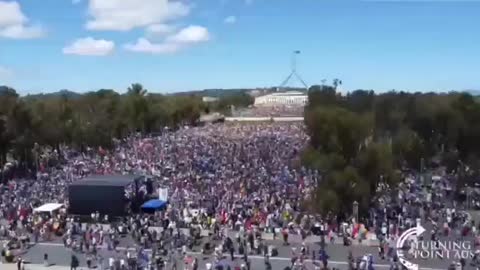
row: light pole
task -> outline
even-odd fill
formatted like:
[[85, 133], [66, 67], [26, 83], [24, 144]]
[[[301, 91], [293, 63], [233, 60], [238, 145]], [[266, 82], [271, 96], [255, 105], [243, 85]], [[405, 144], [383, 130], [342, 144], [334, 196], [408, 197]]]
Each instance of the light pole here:
[[353, 215], [355, 219], [355, 222], [358, 223], [358, 209], [359, 203], [356, 201], [354, 201], [353, 204]]
[[470, 210], [470, 189], [468, 185], [466, 183], [465, 185], [466, 199], [467, 203], [466, 206], [467, 210]]
[[420, 160], [420, 173], [422, 174], [423, 173], [424, 163], [424, 159], [423, 156]]

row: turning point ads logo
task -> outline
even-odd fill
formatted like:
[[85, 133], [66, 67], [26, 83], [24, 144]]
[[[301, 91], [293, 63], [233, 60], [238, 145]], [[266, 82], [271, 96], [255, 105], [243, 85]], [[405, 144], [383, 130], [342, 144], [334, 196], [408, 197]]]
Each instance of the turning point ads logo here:
[[[419, 265], [407, 260], [406, 256], [413, 259], [450, 259], [459, 260], [463, 258], [466, 259], [472, 258], [474, 254], [471, 241], [427, 241], [419, 240], [418, 237], [422, 235], [426, 230], [420, 225], [409, 229], [402, 233], [398, 239], [396, 244], [397, 254], [399, 261], [403, 265], [409, 270], [419, 270]], [[407, 242], [408, 246], [404, 246]]]

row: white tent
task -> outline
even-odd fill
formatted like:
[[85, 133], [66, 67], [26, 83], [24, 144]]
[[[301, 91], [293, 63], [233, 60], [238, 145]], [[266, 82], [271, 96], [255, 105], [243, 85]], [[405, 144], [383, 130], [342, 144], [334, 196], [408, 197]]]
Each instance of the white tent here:
[[53, 203], [48, 203], [34, 209], [34, 212], [47, 212], [52, 213], [52, 212], [57, 210], [63, 207], [63, 204]]

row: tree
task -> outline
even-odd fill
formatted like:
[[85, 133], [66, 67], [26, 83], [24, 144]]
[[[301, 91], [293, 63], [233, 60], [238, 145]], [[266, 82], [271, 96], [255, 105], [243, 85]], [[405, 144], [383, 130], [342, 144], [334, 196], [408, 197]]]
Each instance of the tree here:
[[214, 111], [221, 112], [225, 114], [229, 114], [232, 105], [236, 108], [248, 107], [254, 103], [254, 98], [248, 94], [244, 92], [239, 92], [241, 93], [233, 93], [233, 94], [220, 97], [218, 101], [211, 104], [207, 107], [209, 111]]
[[144, 97], [147, 93], [148, 91], [145, 89], [144, 89], [142, 85], [138, 83], [135, 83], [131, 85], [127, 90], [128, 95], [137, 96], [139, 96]]
[[[110, 89], [102, 89], [84, 94], [78, 94], [68, 91], [62, 91], [56, 94], [19, 96], [14, 89], [7, 87], [0, 87], [0, 167], [6, 162], [8, 153], [22, 163], [22, 168], [31, 169], [37, 167], [39, 154], [44, 147], [60, 149], [59, 145], [68, 145], [83, 151], [88, 147], [96, 147], [100, 146], [107, 148], [113, 146], [113, 138], [122, 138], [134, 132], [148, 133], [153, 132], [161, 132], [165, 126], [175, 127], [182, 124], [195, 124], [200, 114], [206, 107], [198, 96], [165, 96], [157, 94], [149, 94], [141, 84], [136, 83], [129, 87], [126, 94], [121, 95]], [[239, 106], [252, 101], [251, 97], [241, 94], [236, 94], [230, 99]]]
[[332, 83], [336, 91], [336, 89], [337, 89], [339, 85], [342, 85], [342, 80], [335, 78]]
[[360, 176], [357, 169], [351, 166], [348, 166], [343, 169], [335, 171], [326, 175], [325, 179], [320, 184], [314, 193], [312, 207], [313, 205], [313, 210], [323, 214], [334, 213], [344, 217], [352, 211], [352, 202], [355, 201], [359, 202], [359, 207], [363, 209], [369, 205], [368, 194], [370, 193], [369, 186], [365, 179]]
[[335, 88], [334, 88], [330, 86], [324, 86], [314, 85], [309, 88], [308, 93], [308, 98], [309, 102], [307, 108], [308, 109], [315, 108], [318, 106], [335, 106], [339, 104], [339, 98], [337, 95]]
[[5, 164], [7, 157], [7, 153], [11, 145], [11, 142], [12, 138], [7, 126], [8, 125], [7, 120], [8, 122], [7, 116], [4, 115], [0, 117], [0, 166], [3, 166], [3, 164]]
[[361, 113], [371, 112], [374, 108], [375, 96], [373, 91], [371, 90], [368, 91], [364, 90], [356, 90], [346, 96], [346, 99], [344, 103], [345, 104], [345, 108], [354, 112]]
[[[365, 180], [365, 183], [368, 183], [369, 187], [369, 198], [374, 198], [376, 195], [376, 190], [379, 184], [382, 183], [387, 184], [391, 186], [397, 184], [398, 180], [395, 170], [394, 159], [391, 146], [386, 143], [381, 143], [375, 142], [370, 144], [359, 153], [356, 161], [359, 173]], [[368, 204], [364, 204], [363, 206], [368, 206]]]
[[329, 211], [346, 214], [351, 212], [352, 203], [355, 199], [359, 204], [360, 209], [367, 208], [369, 204], [368, 198], [373, 196], [380, 178], [384, 176], [388, 179], [393, 179], [392, 174], [393, 161], [391, 151], [383, 144], [370, 143], [373, 133], [373, 123], [372, 114], [357, 114], [339, 106], [318, 106], [307, 111], [305, 121], [311, 138], [310, 142], [311, 146], [303, 153], [302, 160], [305, 166], [319, 170], [322, 174], [324, 179], [317, 188], [311, 203], [318, 212], [325, 214]]
[[311, 111], [308, 111], [305, 115], [305, 121], [311, 137], [311, 145], [316, 149], [324, 153], [339, 153], [348, 161], [355, 157], [357, 153], [366, 142], [369, 137], [372, 133], [372, 120], [370, 115], [361, 115], [355, 114], [345, 109], [336, 107], [318, 107]]
[[412, 130], [407, 128], [403, 128], [395, 135], [393, 140], [392, 145], [393, 152], [395, 156], [395, 161], [398, 168], [408, 168], [420, 171], [421, 167], [422, 159], [426, 160], [430, 157], [428, 153], [425, 145], [420, 137]]
[[[358, 90], [344, 96], [337, 95], [334, 87], [312, 86], [309, 91], [309, 104], [305, 110], [305, 122], [310, 138], [310, 143], [303, 153], [302, 162], [304, 166], [318, 170], [323, 176], [313, 195], [311, 204], [320, 212], [334, 211], [338, 214], [348, 214], [351, 210], [352, 197], [358, 200], [360, 207], [368, 207], [380, 194], [379, 183], [395, 186], [401, 178], [399, 174], [403, 169], [419, 171], [439, 163], [446, 165], [449, 171], [467, 171], [461, 168], [480, 168], [480, 145], [476, 142], [480, 134], [480, 105], [471, 95], [463, 93], [438, 94], [432, 93], [408, 93], [394, 91], [376, 95], [371, 91]], [[350, 190], [350, 186], [358, 187], [355, 191]], [[461, 179], [471, 179], [471, 174]]]
[[147, 121], [149, 118], [149, 110], [148, 103], [146, 98], [147, 90], [143, 88], [142, 84], [134, 83], [128, 88], [127, 93], [128, 98], [127, 100], [127, 104], [128, 109], [127, 114], [129, 117], [129, 123], [130, 131], [133, 132], [139, 131], [144, 132], [146, 131]]

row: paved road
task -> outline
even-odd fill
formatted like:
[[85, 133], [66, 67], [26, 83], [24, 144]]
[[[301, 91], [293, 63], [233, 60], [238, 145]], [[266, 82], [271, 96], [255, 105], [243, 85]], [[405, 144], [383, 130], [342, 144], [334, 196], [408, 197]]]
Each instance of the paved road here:
[[[58, 266], [69, 266], [72, 253], [70, 249], [64, 248], [62, 244], [58, 243], [41, 243], [32, 247], [25, 253], [21, 256], [28, 262], [35, 264], [43, 264], [43, 254], [47, 253], [49, 256], [49, 262]], [[346, 259], [349, 250], [352, 250], [354, 256], [358, 257], [370, 252], [373, 256], [377, 255], [377, 249], [372, 247], [355, 246], [351, 248], [338, 245], [328, 245], [326, 249], [330, 257], [329, 264], [341, 269], [347, 269], [347, 264]], [[290, 264], [290, 258], [291, 248], [297, 246], [291, 246], [287, 247], [279, 246], [279, 256], [270, 258], [272, 269], [283, 269]], [[433, 270], [446, 269], [451, 260], [444, 260], [434, 259], [432, 260], [416, 260], [422, 269]], [[126, 248], [120, 247], [117, 252], [104, 249], [99, 250], [99, 255], [105, 258], [104, 263], [105, 267], [109, 257], [118, 258], [124, 257]], [[263, 256], [249, 256], [252, 265], [252, 269], [265, 269]], [[189, 255], [199, 258], [201, 263], [199, 269], [205, 269], [205, 263], [212, 260], [201, 255], [197, 252], [190, 252]], [[376, 257], [375, 260], [377, 269], [385, 269], [389, 268], [388, 262], [380, 260]], [[81, 266], [85, 266], [85, 258], [83, 254], [75, 253], [79, 259]], [[240, 264], [243, 261], [239, 258], [233, 262], [229, 260], [224, 261], [232, 266]], [[312, 263], [308, 259], [307, 266], [314, 270]], [[179, 269], [183, 269], [183, 262], [180, 262]], [[31, 270], [37, 270], [33, 264]], [[63, 269], [52, 268], [52, 270], [65, 270]], [[314, 244], [310, 248], [316, 248]]]
[[[52, 265], [48, 267], [45, 267], [41, 264], [27, 264], [25, 268], [28, 270], [70, 270], [70, 267], [65, 265]], [[290, 258], [279, 258], [271, 258], [270, 262], [273, 270], [282, 270], [286, 267], [290, 265]], [[262, 257], [252, 256], [250, 258], [252, 270], [258, 270], [265, 269], [264, 259]], [[329, 260], [329, 266], [344, 270], [348, 269], [347, 262], [343, 261], [337, 261]], [[199, 270], [206, 270], [206, 263], [212, 261], [209, 259], [205, 260], [202, 260], [199, 266]], [[7, 265], [1, 266], [2, 270], [16, 270], [15, 264], [9, 264]], [[380, 263], [373, 266], [377, 269], [389, 269], [390, 265]], [[235, 266], [241, 263], [240, 259], [235, 261], [237, 262], [226, 261], [230, 266]], [[310, 260], [308, 260], [305, 265], [309, 269], [314, 269], [314, 266]], [[447, 268], [433, 268], [421, 267], [421, 269], [428, 270], [442, 270]], [[181, 263], [177, 264], [179, 270], [185, 269]], [[78, 269], [79, 270], [87, 269], [83, 263]], [[104, 269], [107, 267], [104, 265]]]
[[[72, 251], [64, 247], [60, 240], [56, 239], [54, 242], [40, 243], [30, 248], [22, 257], [33, 264], [43, 264], [43, 256], [46, 252], [49, 256], [50, 262], [60, 266], [69, 266]], [[343, 269], [347, 269], [347, 264], [346, 259], [350, 250], [356, 258], [369, 253], [374, 255], [378, 270], [389, 268], [388, 261], [384, 261], [378, 258], [378, 249], [376, 246], [362, 245], [356, 245], [348, 247], [338, 244], [328, 244], [326, 248], [327, 252], [330, 257], [329, 264], [334, 265], [338, 268]], [[292, 248], [300, 249], [300, 244], [296, 241], [289, 246], [283, 246], [281, 240], [267, 240], [267, 245], [272, 245], [278, 248], [279, 255], [270, 259], [273, 269], [282, 269], [289, 265], [291, 256]], [[129, 236], [120, 239], [120, 247], [118, 252], [113, 251], [109, 251], [102, 247], [98, 254], [105, 258], [104, 263], [107, 263], [109, 257], [118, 258], [125, 256], [125, 247], [130, 246], [134, 246], [133, 241]], [[447, 269], [447, 266], [454, 260], [459, 260], [452, 257], [451, 259], [410, 260], [419, 264], [422, 269]], [[252, 262], [252, 269], [265, 269], [264, 264], [264, 258], [261, 256], [248, 256]], [[201, 258], [201, 269], [205, 268], [205, 264], [209, 259], [205, 260], [198, 255], [199, 248], [197, 247], [191, 255]], [[311, 242], [307, 244], [311, 250], [318, 250], [320, 245]], [[85, 258], [83, 254], [77, 254], [81, 265], [85, 266]], [[236, 263], [242, 263], [239, 258], [234, 262], [228, 261], [232, 266]], [[429, 239], [428, 230], [425, 234], [425, 239]], [[453, 240], [452, 237], [441, 239], [444, 240]], [[355, 240], [354, 243], [359, 243]], [[1, 266], [0, 270], [3, 270]]]

